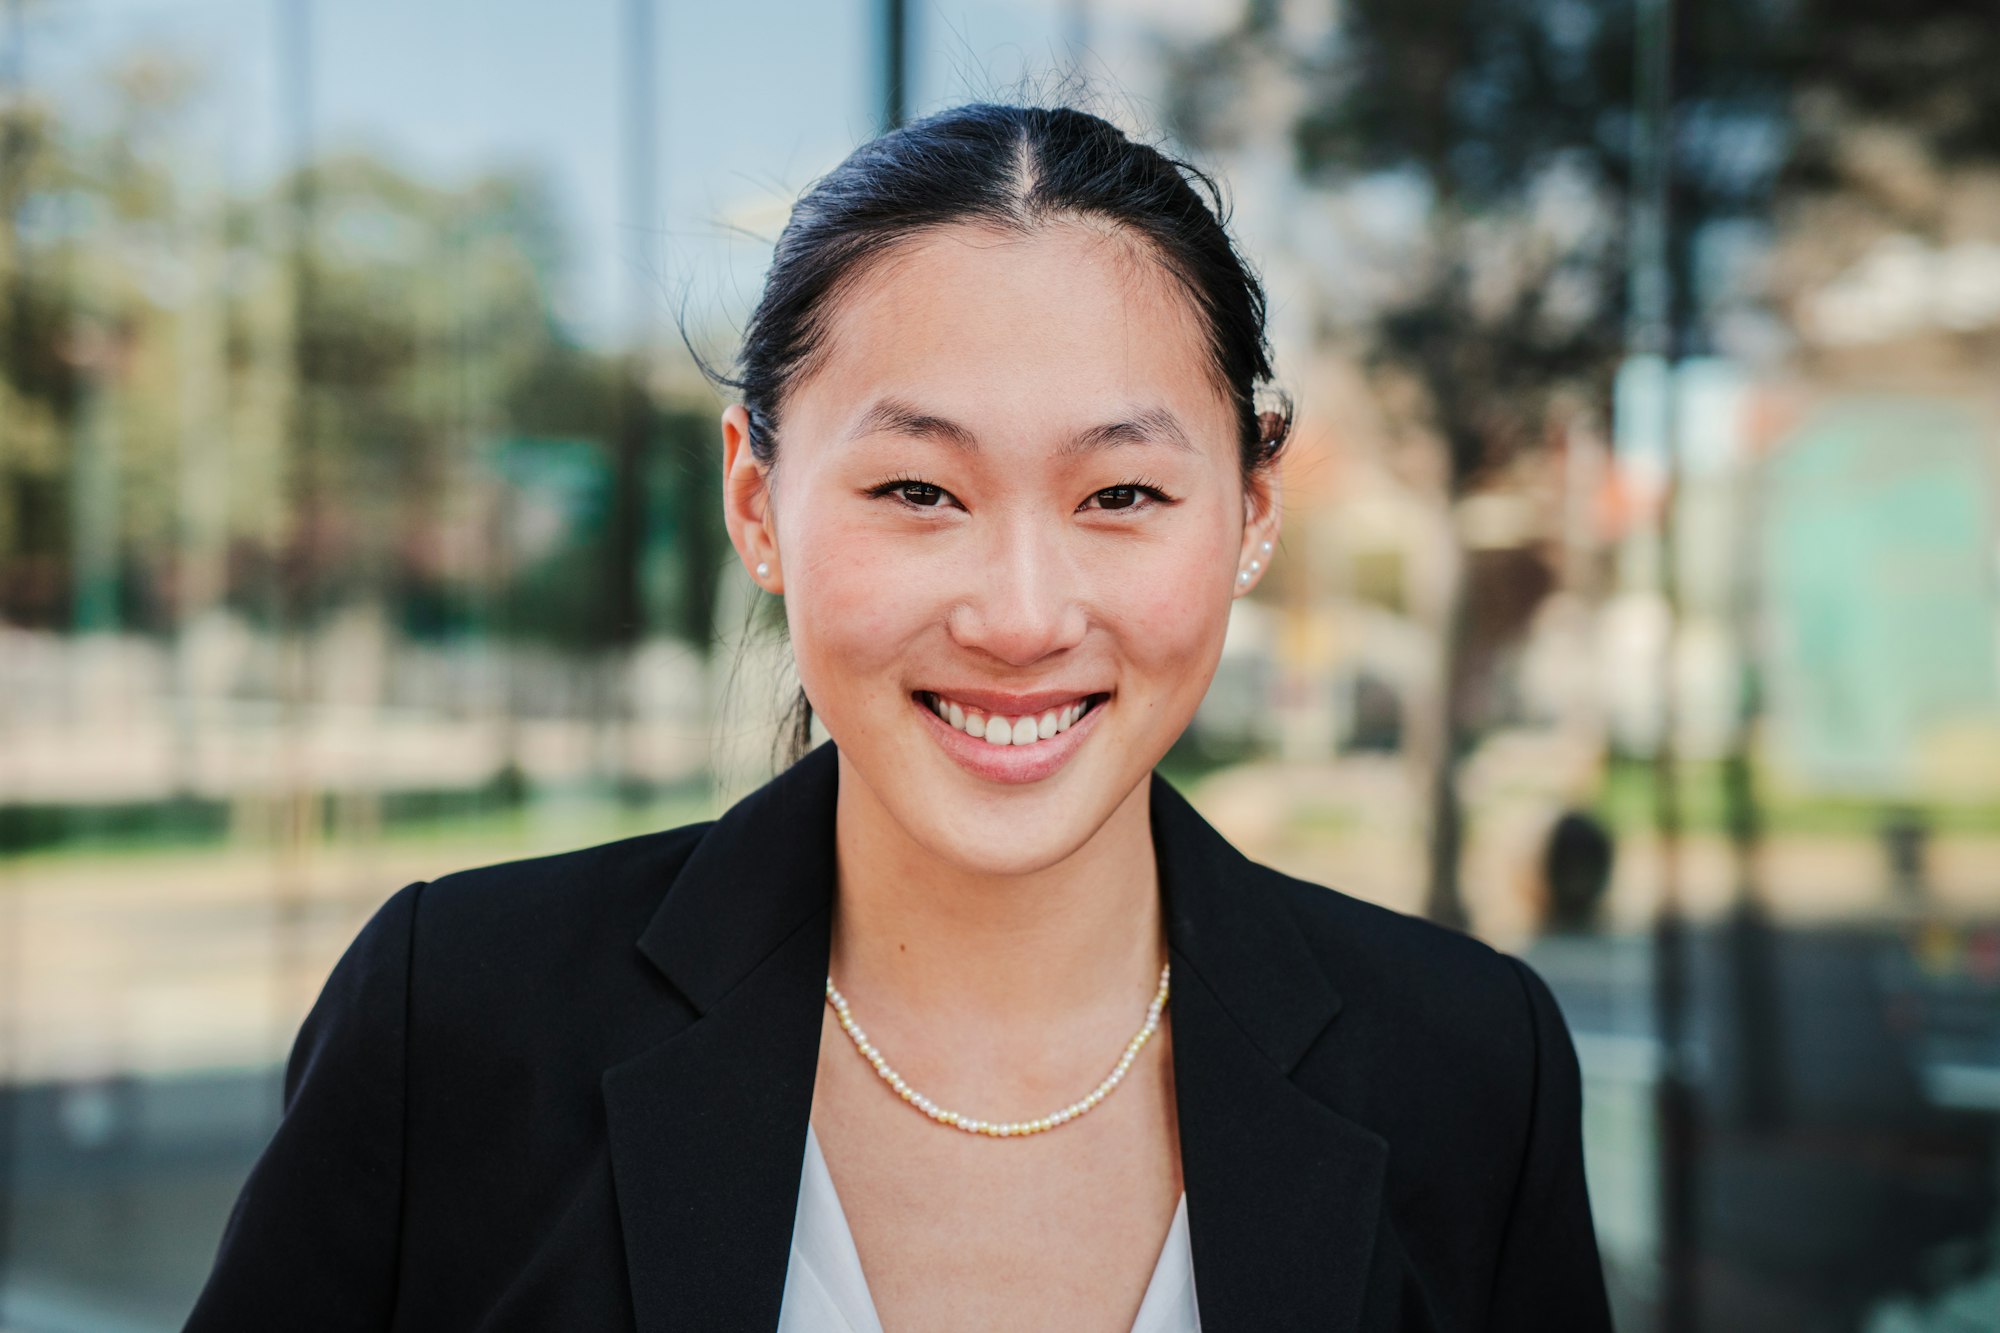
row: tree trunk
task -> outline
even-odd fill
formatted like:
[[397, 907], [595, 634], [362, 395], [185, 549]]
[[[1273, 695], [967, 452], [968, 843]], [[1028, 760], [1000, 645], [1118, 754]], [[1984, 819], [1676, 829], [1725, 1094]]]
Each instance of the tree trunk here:
[[1464, 749], [1463, 701], [1471, 610], [1468, 554], [1459, 535], [1454, 510], [1448, 523], [1450, 567], [1440, 625], [1440, 648], [1428, 775], [1428, 878], [1424, 913], [1433, 920], [1460, 930], [1468, 925], [1461, 884], [1464, 814], [1459, 785], [1461, 759]]

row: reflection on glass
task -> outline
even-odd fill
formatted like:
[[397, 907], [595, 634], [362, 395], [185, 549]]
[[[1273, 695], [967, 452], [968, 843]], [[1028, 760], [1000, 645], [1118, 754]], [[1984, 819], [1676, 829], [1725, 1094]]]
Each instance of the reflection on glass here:
[[680, 339], [722, 364], [791, 195], [879, 122], [895, 68], [909, 113], [972, 95], [1055, 97], [1080, 73], [1117, 119], [1156, 125], [1230, 181], [1245, 242], [1270, 287], [1280, 372], [1302, 403], [1282, 547], [1236, 622], [1201, 718], [1165, 766], [1239, 846], [1286, 870], [1462, 925], [1533, 960], [1562, 998], [1584, 1065], [1591, 1190], [1622, 1328], [2000, 1328], [2000, 661], [1996, 661], [1993, 468], [2000, 441], [2000, 33], [1981, 0], [1875, 5], [1434, 5], [1410, 23], [1407, 2], [1133, 4], [1110, 0], [905, 6], [898, 60], [878, 1], [687, 6], [613, 0], [559, 6], [219, 0], [178, 7], [0, 2], [0, 1325], [30, 1329], [176, 1328], [279, 1106], [278, 1066], [332, 961], [383, 897], [414, 878], [704, 818], [768, 772], [787, 683], [777, 607], [753, 598], [720, 530], [714, 398]]

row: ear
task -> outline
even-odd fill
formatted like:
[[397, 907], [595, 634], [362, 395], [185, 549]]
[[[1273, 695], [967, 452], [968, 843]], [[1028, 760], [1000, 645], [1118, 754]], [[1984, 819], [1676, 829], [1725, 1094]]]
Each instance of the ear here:
[[[729, 406], [721, 415], [724, 478], [723, 497], [726, 527], [732, 543], [755, 583], [774, 594], [783, 592], [782, 573], [770, 503], [769, 470], [755, 456], [750, 446], [750, 417], [741, 403]], [[756, 573], [760, 564], [767, 570], [761, 577]]]
[[1277, 463], [1269, 462], [1254, 474], [1244, 488], [1245, 519], [1234, 590], [1237, 596], [1244, 595], [1257, 585], [1270, 567], [1277, 548], [1282, 508], [1282, 484]]

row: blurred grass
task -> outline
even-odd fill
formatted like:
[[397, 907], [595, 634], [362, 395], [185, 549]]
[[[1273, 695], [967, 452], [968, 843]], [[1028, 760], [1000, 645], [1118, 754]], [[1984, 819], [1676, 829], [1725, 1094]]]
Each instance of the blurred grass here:
[[[352, 794], [322, 795], [318, 846], [359, 840], [388, 847], [477, 847], [501, 858], [583, 846], [713, 818], [718, 811], [706, 776], [628, 798], [607, 784], [527, 794], [502, 782], [472, 789], [398, 793], [374, 797], [370, 826], [359, 832], [350, 821]], [[241, 834], [225, 801], [183, 800], [103, 807], [0, 807], [0, 858], [17, 869], [87, 857], [202, 856], [270, 847], [270, 837]], [[1763, 831], [1777, 835], [1876, 838], [1890, 820], [1914, 816], [1935, 834], [2000, 835], [2000, 801], [1905, 803], [1885, 798], [1805, 794], [1764, 789], [1758, 794]], [[1592, 810], [1617, 835], [1647, 834], [1656, 827], [1655, 775], [1648, 760], [1619, 757], [1610, 763]], [[1687, 762], [1679, 767], [1683, 827], [1691, 835], [1724, 835], [1728, 827], [1720, 762]], [[1156, 771], [1185, 793], [1221, 770], [1255, 757], [1186, 736], [1171, 749]], [[1338, 807], [1315, 807], [1298, 813], [1302, 833], [1335, 838], [1361, 827], [1360, 812]]]
[[[344, 821], [335, 797], [324, 797], [320, 832], [314, 847], [360, 844], [395, 849], [476, 847], [487, 861], [569, 849], [665, 829], [713, 817], [714, 801], [706, 777], [626, 800], [609, 785], [552, 791], [531, 799], [501, 799], [486, 787], [454, 792], [409, 793], [382, 799], [376, 824], [362, 832]], [[52, 826], [37, 809], [33, 827], [39, 835], [26, 846], [0, 844], [0, 859], [15, 871], [91, 858], [115, 859], [202, 858], [222, 853], [269, 853], [273, 838], [235, 834], [224, 805], [221, 816], [204, 808], [197, 818], [178, 820], [185, 802], [162, 803], [156, 811], [135, 807], [70, 809], [61, 823]], [[17, 831], [23, 824], [15, 807], [0, 810], [0, 828], [14, 812]]]
[[[1914, 815], [1935, 834], [2000, 834], [2000, 802], [1921, 802], [1882, 797], [1809, 794], [1775, 789], [1767, 785], [1759, 787], [1757, 814], [1764, 832], [1799, 836], [1875, 837], [1889, 820]], [[1646, 833], [1656, 829], [1656, 781], [1650, 761], [1620, 757], [1609, 764], [1603, 786], [1591, 808], [1617, 834]], [[1685, 762], [1677, 767], [1683, 829], [1690, 834], [1725, 834], [1729, 826], [1721, 762]]]
[[[368, 796], [370, 826], [358, 831], [352, 822], [353, 793], [321, 793], [316, 846], [358, 842], [404, 848], [475, 846], [500, 858], [589, 845], [715, 817], [718, 812], [707, 776], [626, 798], [608, 783], [529, 794], [504, 778], [477, 788], [391, 793]], [[223, 800], [179, 798], [166, 801], [80, 806], [0, 806], [0, 858], [16, 870], [88, 857], [211, 856], [218, 852], [269, 849], [271, 837], [239, 831], [240, 814]], [[1183, 792], [1243, 756], [1208, 749], [1184, 738], [1159, 765], [1159, 771]]]

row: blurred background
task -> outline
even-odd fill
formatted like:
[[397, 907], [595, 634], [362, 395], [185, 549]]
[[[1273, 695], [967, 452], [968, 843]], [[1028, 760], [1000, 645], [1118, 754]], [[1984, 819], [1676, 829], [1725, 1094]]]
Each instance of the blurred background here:
[[2000, 14], [1989, 0], [445, 0], [0, 0], [0, 1328], [45, 1331], [175, 1329], [203, 1279], [233, 1196], [279, 1115], [279, 1065], [334, 959], [382, 898], [411, 879], [706, 818], [771, 773], [787, 670], [770, 599], [754, 599], [719, 530], [717, 399], [681, 340], [726, 363], [792, 197], [882, 126], [967, 97], [1086, 94], [1092, 107], [1223, 174], [1243, 247], [1268, 280], [1279, 367], [1301, 406], [1280, 555], [1237, 615], [1210, 699], [1163, 769], [1250, 855], [1358, 895], [1459, 925], [1533, 961], [1563, 1001], [1584, 1066], [1589, 1179], [1619, 1327], [1634, 1330], [2000, 1330], [2000, 543]]

